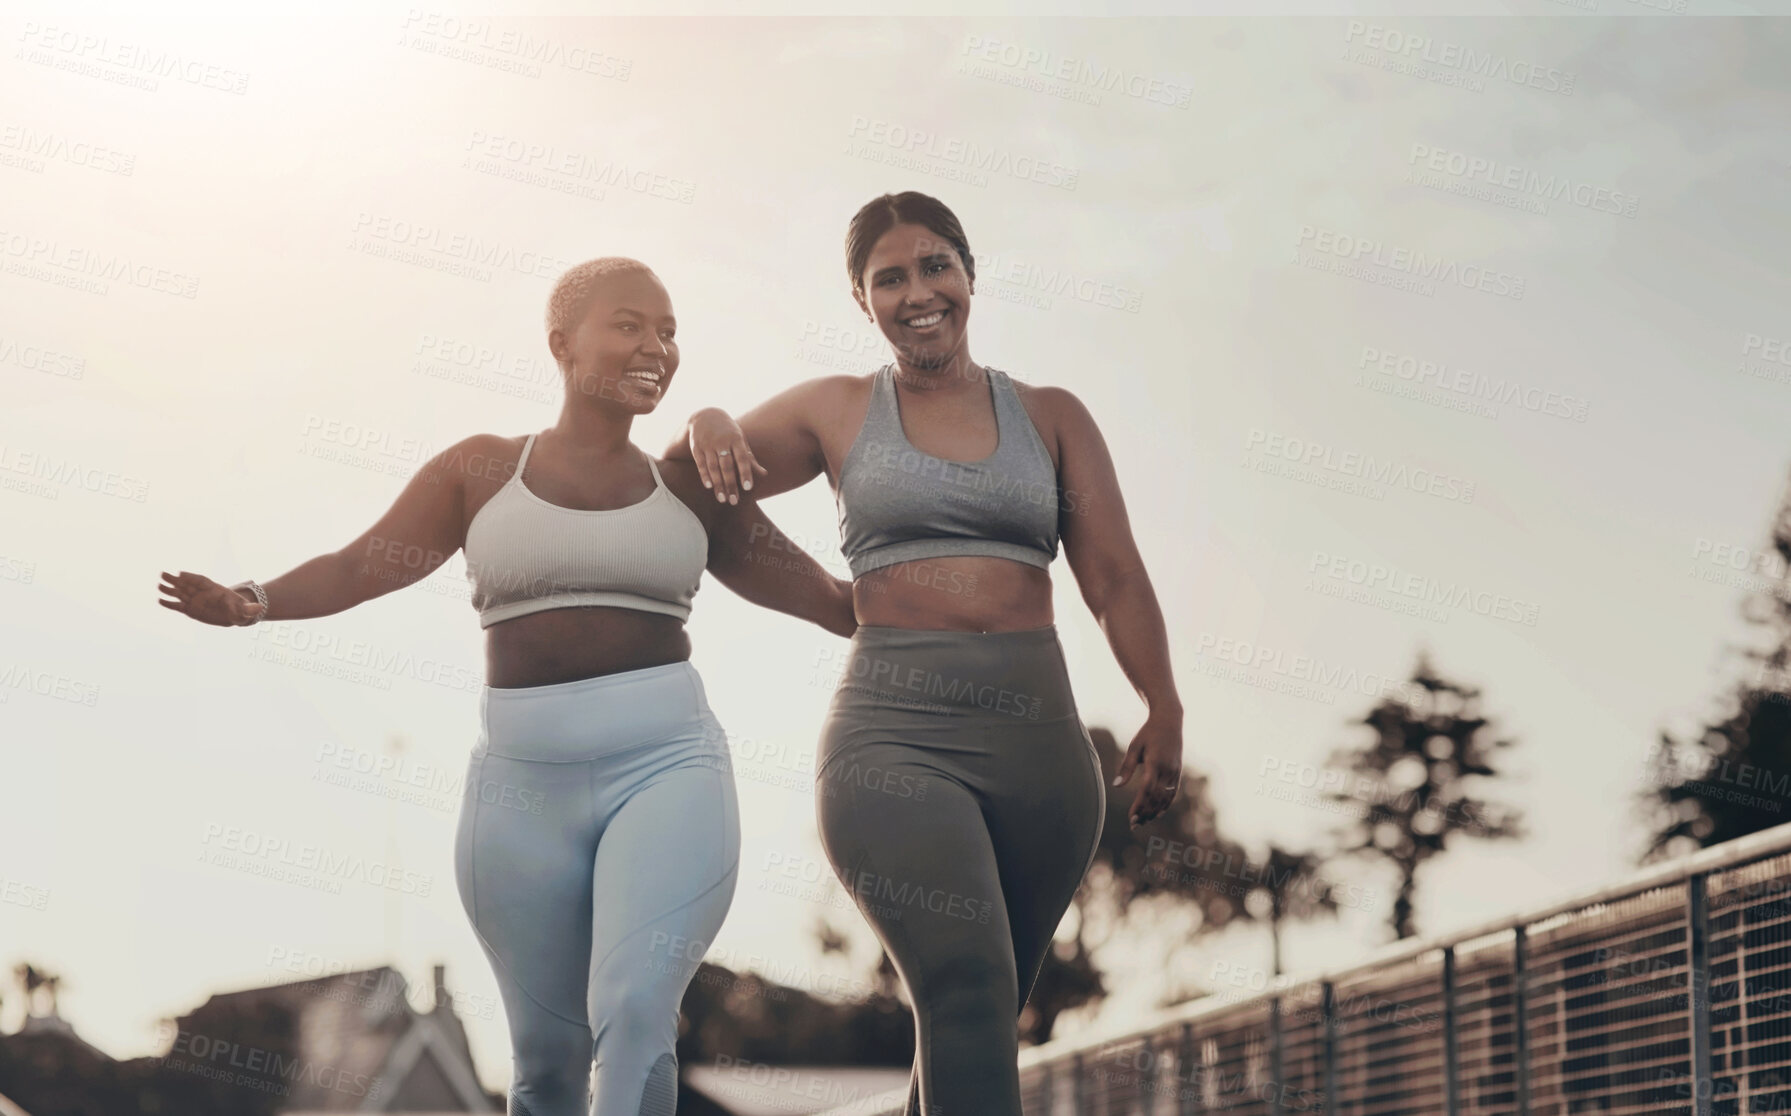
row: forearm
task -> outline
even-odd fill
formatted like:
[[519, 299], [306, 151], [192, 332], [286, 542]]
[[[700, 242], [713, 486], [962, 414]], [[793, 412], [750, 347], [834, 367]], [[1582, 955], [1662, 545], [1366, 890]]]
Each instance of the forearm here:
[[[362, 602], [361, 581], [356, 575], [353, 559], [339, 552], [318, 556], [275, 578], [260, 582], [269, 602], [263, 620], [301, 620], [336, 614]], [[238, 589], [238, 593], [251, 600], [254, 596], [246, 589]]]
[[1105, 634], [1120, 667], [1147, 706], [1150, 718], [1179, 721], [1183, 711], [1170, 666], [1167, 635], [1161, 609], [1147, 576], [1141, 568], [1130, 576], [1118, 578], [1111, 590], [1089, 606]]
[[847, 638], [852, 637], [858, 628], [852, 596], [851, 583], [834, 577], [816, 564], [813, 573], [802, 575], [821, 579], [809, 582], [810, 587], [795, 604], [798, 610], [789, 613], [812, 623], [834, 634]]
[[789, 552], [760, 555], [761, 561], [754, 574], [730, 587], [751, 603], [807, 621], [843, 637], [852, 637], [857, 627], [852, 601], [851, 584], [834, 577], [804, 552], [793, 547]]
[[709, 570], [735, 593], [751, 603], [810, 622], [842, 636], [851, 636], [857, 628], [850, 583], [831, 576], [810, 553], [783, 534], [764, 514], [755, 501], [716, 510], [723, 520], [713, 537]]

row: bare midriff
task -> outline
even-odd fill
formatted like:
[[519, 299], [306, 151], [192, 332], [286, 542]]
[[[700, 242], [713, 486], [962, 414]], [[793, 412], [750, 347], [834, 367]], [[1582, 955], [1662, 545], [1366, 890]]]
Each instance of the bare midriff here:
[[852, 583], [855, 610], [859, 625], [913, 629], [982, 632], [1016, 631], [1041, 628], [1053, 625], [1052, 588], [1048, 571], [1009, 559], [985, 556], [951, 556], [898, 563], [867, 572]]
[[486, 629], [486, 684], [494, 688], [521, 688], [556, 684], [683, 661], [690, 657], [691, 644], [683, 621], [673, 616], [619, 607], [593, 606], [549, 609], [501, 621]]

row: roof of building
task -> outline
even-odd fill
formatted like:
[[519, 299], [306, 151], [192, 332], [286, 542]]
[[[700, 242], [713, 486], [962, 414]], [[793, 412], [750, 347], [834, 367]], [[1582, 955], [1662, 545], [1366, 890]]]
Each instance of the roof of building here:
[[405, 1087], [410, 1108], [421, 1102], [461, 1111], [489, 1111], [489, 1098], [475, 1078], [465, 1029], [451, 1010], [418, 1012], [411, 1004], [405, 976], [387, 965], [276, 985], [214, 994], [195, 1010], [178, 1018], [178, 1049], [191, 1052], [212, 1042], [254, 1043], [253, 1037], [244, 1033], [244, 1020], [278, 1019], [289, 1036], [281, 1045], [278, 1075], [290, 1083], [285, 1109], [325, 1112], [360, 1111], [373, 1100], [373, 1111], [383, 1110], [377, 1099]]

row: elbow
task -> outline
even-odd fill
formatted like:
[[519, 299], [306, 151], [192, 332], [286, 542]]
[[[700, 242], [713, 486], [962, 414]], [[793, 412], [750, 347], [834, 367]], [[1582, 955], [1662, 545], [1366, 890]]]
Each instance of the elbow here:
[[850, 638], [856, 634], [859, 624], [857, 617], [852, 583], [835, 578], [835, 582], [839, 603], [836, 613], [840, 618], [839, 625], [832, 630], [843, 637]]
[[1104, 617], [1110, 605], [1113, 587], [1105, 581], [1099, 582], [1085, 580], [1080, 583], [1082, 597], [1091, 614], [1098, 620]]
[[327, 610], [318, 615], [334, 615], [374, 599], [390, 589], [391, 583], [382, 581], [378, 568], [373, 562], [346, 551], [338, 551], [333, 556], [331, 584], [332, 590], [328, 595]]
[[1084, 600], [1093, 615], [1099, 620], [1129, 591], [1136, 586], [1144, 583], [1145, 571], [1141, 565], [1123, 566], [1107, 564], [1089, 571], [1078, 579]]

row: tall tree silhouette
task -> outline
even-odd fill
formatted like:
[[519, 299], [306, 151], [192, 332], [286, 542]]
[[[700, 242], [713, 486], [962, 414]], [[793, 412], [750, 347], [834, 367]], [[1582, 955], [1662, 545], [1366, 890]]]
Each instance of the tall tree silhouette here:
[[1688, 852], [1791, 821], [1791, 646], [1791, 582], [1785, 574], [1791, 566], [1791, 486], [1786, 487], [1772, 524], [1768, 548], [1742, 556], [1747, 593], [1742, 600], [1741, 617], [1757, 633], [1754, 645], [1731, 646], [1727, 651], [1745, 667], [1721, 699], [1718, 713], [1687, 740], [1662, 731], [1656, 749], [1644, 760], [1641, 808], [1651, 838], [1640, 859], [1643, 863]]
[[1356, 816], [1338, 832], [1341, 852], [1385, 861], [1397, 874], [1398, 887], [1389, 918], [1397, 939], [1415, 936], [1414, 906], [1418, 870], [1426, 861], [1444, 852], [1452, 838], [1509, 839], [1524, 835], [1522, 811], [1475, 795], [1470, 779], [1499, 779], [1501, 753], [1515, 742], [1492, 734], [1490, 721], [1480, 714], [1481, 690], [1443, 678], [1436, 670], [1427, 651], [1421, 650], [1404, 696], [1383, 698], [1359, 723], [1374, 731], [1372, 740], [1359, 747], [1338, 749], [1329, 764], [1345, 773], [1345, 788], [1327, 792], [1327, 797], [1356, 811]]
[[1251, 912], [1268, 921], [1271, 934], [1273, 975], [1280, 976], [1283, 970], [1282, 927], [1287, 920], [1303, 920], [1321, 916], [1334, 916], [1339, 906], [1337, 895], [1340, 888], [1323, 874], [1322, 867], [1328, 858], [1319, 852], [1286, 850], [1271, 841], [1259, 881], [1246, 897], [1246, 906], [1255, 905], [1259, 910]]

